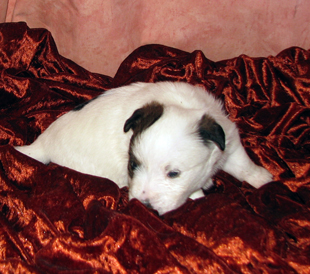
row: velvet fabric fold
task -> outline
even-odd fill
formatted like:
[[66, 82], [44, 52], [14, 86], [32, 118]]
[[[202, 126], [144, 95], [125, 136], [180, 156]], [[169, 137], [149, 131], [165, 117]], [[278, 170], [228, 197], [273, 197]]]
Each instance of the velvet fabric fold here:
[[[310, 52], [300, 48], [289, 48], [275, 56], [264, 58], [252, 58], [244, 55], [231, 59], [213, 63], [199, 50], [190, 53], [160, 45], [149, 45], [138, 48], [123, 61], [114, 78], [89, 72], [59, 54], [50, 33], [43, 29], [29, 29], [25, 23], [0, 24], [0, 259], [0, 273], [234, 273], [310, 273], [310, 139]], [[152, 82], [167, 81], [183, 81], [202, 86], [223, 100], [224, 106], [231, 120], [237, 123], [244, 146], [252, 159], [269, 170], [274, 176], [274, 181], [258, 189], [236, 179], [222, 171], [214, 177], [214, 187], [206, 192], [206, 197], [194, 201], [189, 200], [178, 209], [159, 217], [156, 212], [146, 208], [137, 200], [128, 201], [128, 188], [119, 189], [117, 185], [107, 179], [83, 174], [55, 164], [44, 165], [14, 150], [13, 145], [29, 144], [56, 119], [79, 104], [97, 96], [108, 89], [138, 81]]]

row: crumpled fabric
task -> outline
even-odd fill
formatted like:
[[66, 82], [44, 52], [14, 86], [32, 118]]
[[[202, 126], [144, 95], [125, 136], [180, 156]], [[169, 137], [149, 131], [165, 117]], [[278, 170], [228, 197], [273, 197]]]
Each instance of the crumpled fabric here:
[[[0, 273], [238, 273], [310, 273], [310, 153], [309, 128], [310, 120], [310, 52], [300, 48], [289, 48], [274, 56], [266, 58], [252, 58], [244, 55], [231, 59], [213, 63], [199, 50], [190, 53], [160, 45], [148, 45], [138, 48], [123, 61], [114, 77], [91, 73], [59, 54], [51, 34], [43, 29], [29, 29], [25, 23], [0, 24], [0, 254]], [[194, 201], [189, 199], [183, 206], [162, 216], [144, 206], [137, 200], [128, 201], [128, 188], [119, 189], [115, 183], [107, 179], [83, 174], [55, 164], [44, 165], [16, 151], [12, 146], [32, 143], [53, 121], [79, 104], [97, 96], [108, 89], [138, 81], [152, 82], [165, 81], [183, 81], [202, 86], [223, 100], [225, 108], [231, 120], [237, 123], [244, 147], [254, 162], [267, 168], [274, 176], [274, 181], [258, 189], [236, 179], [221, 170], [214, 178], [214, 187], [207, 191], [205, 197]]]

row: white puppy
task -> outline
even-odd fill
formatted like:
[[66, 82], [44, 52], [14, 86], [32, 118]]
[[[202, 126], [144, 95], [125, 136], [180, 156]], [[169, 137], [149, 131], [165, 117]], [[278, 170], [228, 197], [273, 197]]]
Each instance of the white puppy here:
[[208, 189], [212, 184], [211, 178], [220, 168], [242, 181], [246, 181], [256, 188], [272, 180], [272, 175], [265, 169], [254, 164], [249, 158], [241, 144], [239, 134], [235, 124], [228, 119], [222, 108], [222, 103], [203, 89], [185, 83], [159, 82], [157, 83], [136, 83], [131, 85], [109, 90], [102, 95], [78, 107], [62, 116], [49, 126], [43, 134], [31, 145], [15, 148], [21, 152], [44, 163], [52, 162], [89, 174], [109, 178], [121, 187], [128, 186], [130, 199], [136, 198], [145, 204], [155, 209], [162, 214], [177, 208], [185, 202], [188, 197], [195, 199], [203, 196], [202, 189]]

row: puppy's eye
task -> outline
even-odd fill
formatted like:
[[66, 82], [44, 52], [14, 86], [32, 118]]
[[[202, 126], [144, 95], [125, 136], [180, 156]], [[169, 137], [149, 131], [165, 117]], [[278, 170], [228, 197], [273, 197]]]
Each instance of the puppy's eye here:
[[127, 168], [129, 177], [132, 178], [134, 177], [135, 170], [138, 169], [141, 164], [132, 152], [130, 150], [129, 155], [129, 159]]
[[138, 163], [136, 161], [132, 160], [130, 162], [130, 166], [132, 170], [133, 171], [137, 169], [138, 165]]
[[169, 171], [167, 174], [168, 177], [172, 179], [175, 178], [179, 177], [181, 173], [181, 171], [179, 170], [171, 170], [173, 171]]

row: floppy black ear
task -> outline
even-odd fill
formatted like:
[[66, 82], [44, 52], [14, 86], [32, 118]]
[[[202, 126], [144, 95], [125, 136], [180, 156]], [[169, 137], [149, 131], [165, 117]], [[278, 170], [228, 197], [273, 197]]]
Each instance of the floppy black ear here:
[[164, 107], [160, 104], [156, 102], [152, 102], [148, 104], [147, 104], [141, 108], [140, 108], [135, 111], [134, 112], [131, 117], [127, 119], [124, 125], [124, 131], [125, 133], [129, 131], [131, 129], [136, 133], [134, 134], [140, 133], [144, 130], [149, 127], [159, 119], [163, 113]]
[[205, 116], [204, 114], [199, 122], [198, 130], [199, 134], [199, 135], [202, 139], [205, 145], [206, 143], [206, 145], [211, 141], [213, 141], [223, 152], [225, 149], [225, 134], [221, 126], [211, 117], [205, 114]]

